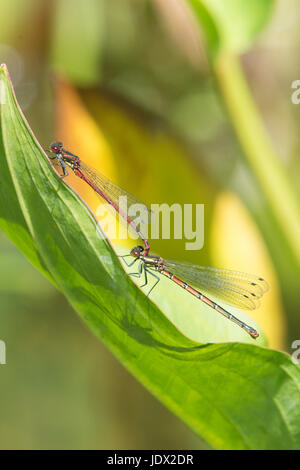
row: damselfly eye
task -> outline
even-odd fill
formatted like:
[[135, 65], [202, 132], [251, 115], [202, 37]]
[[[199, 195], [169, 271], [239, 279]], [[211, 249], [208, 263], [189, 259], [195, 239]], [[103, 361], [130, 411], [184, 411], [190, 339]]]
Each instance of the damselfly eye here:
[[54, 153], [58, 153], [61, 149], [63, 145], [62, 142], [56, 142], [51, 145], [51, 149]]
[[131, 253], [131, 255], [135, 257], [139, 257], [143, 250], [143, 247], [139, 246], [138, 246], [134, 248], [133, 248], [130, 253]]

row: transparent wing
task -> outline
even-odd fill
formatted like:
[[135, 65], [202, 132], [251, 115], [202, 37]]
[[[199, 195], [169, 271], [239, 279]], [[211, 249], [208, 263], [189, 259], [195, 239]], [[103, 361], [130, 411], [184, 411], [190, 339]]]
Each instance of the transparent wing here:
[[164, 260], [166, 269], [197, 289], [203, 292], [209, 293], [223, 300], [232, 305], [243, 309], [250, 310], [256, 309], [260, 304], [260, 300], [263, 295], [269, 288], [267, 283], [263, 278], [241, 272], [201, 266], [183, 262]]
[[[151, 209], [137, 199], [132, 195], [115, 184], [95, 169], [86, 165], [80, 160], [80, 169], [82, 172], [90, 181], [94, 185], [107, 196], [119, 207], [130, 216], [130, 212], [128, 213], [131, 206], [138, 204], [137, 212], [134, 218], [140, 220], [138, 222], [141, 233], [146, 234], [148, 233], [148, 226], [151, 222]], [[117, 219], [134, 235], [137, 233], [122, 216]], [[51, 158], [53, 166], [55, 166], [59, 173], [61, 173], [61, 164], [57, 158]], [[127, 212], [125, 207], [120, 206], [121, 199], [119, 198], [126, 196]], [[111, 213], [115, 215], [115, 210], [111, 205], [107, 204], [106, 207], [109, 211]], [[69, 170], [68, 165], [66, 170]], [[122, 202], [124, 205], [124, 200]]]
[[127, 206], [128, 210], [133, 205], [138, 204], [141, 209], [141, 215], [143, 224], [150, 224], [151, 220], [151, 209], [137, 199], [132, 195], [124, 190], [100, 173], [95, 169], [91, 167], [87, 166], [81, 161], [80, 164], [80, 169], [85, 176], [87, 176], [90, 181], [102, 191], [120, 208], [120, 201], [123, 201], [120, 198], [125, 196], [127, 199]]

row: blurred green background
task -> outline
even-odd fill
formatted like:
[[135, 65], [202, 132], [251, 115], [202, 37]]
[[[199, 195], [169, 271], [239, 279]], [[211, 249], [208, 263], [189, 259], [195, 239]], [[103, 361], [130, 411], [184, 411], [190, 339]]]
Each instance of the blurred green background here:
[[[59, 0], [51, 2], [39, 0], [13, 0], [0, 3], [0, 62], [7, 64], [19, 102], [36, 136], [45, 148], [55, 139], [63, 140], [75, 153], [95, 154], [93, 163], [145, 202], [205, 202], [205, 246], [201, 253], [184, 252], [182, 241], [153, 241], [154, 250], [168, 257], [256, 272], [265, 276], [271, 284], [269, 303], [256, 319], [264, 327], [270, 346], [291, 352], [290, 343], [300, 337], [298, 270], [289, 260], [289, 256], [266, 211], [261, 190], [241, 155], [241, 150], [234, 136], [206, 56], [204, 41], [178, 0]], [[205, 448], [204, 444], [133, 379], [84, 326], [62, 296], [24, 258], [4, 236], [0, 233], [0, 337], [7, 345], [7, 364], [0, 366], [0, 449], [65, 448], [79, 449], [136, 448]], [[299, 119], [300, 107], [291, 103], [291, 82], [299, 78], [299, 2], [290, 0], [288, 5], [282, 0], [276, 2], [268, 23], [253, 46], [240, 58], [253, 96], [292, 186], [300, 198]], [[249, 258], [242, 259], [244, 249], [254, 263], [248, 270]]]

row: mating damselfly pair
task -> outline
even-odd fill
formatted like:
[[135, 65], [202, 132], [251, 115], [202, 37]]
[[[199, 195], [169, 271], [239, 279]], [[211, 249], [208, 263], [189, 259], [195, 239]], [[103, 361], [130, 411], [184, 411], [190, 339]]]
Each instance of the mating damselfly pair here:
[[148, 239], [143, 235], [134, 221], [120, 208], [119, 201], [120, 196], [126, 196], [129, 203], [140, 203], [131, 195], [94, 169], [85, 164], [78, 156], [63, 148], [63, 143], [57, 141], [51, 145], [50, 149], [54, 156], [50, 156], [51, 160], [56, 160], [61, 169], [61, 178], [67, 177], [69, 167], [74, 174], [83, 180], [118, 213], [137, 234], [145, 246], [134, 247], [129, 254], [121, 257], [125, 259], [128, 255], [135, 259], [126, 266], [132, 266], [139, 260], [138, 271], [134, 274], [141, 278], [144, 274], [144, 285], [148, 284], [148, 274], [154, 277], [155, 281], [147, 296], [161, 279], [157, 274], [165, 276], [197, 298], [214, 309], [246, 331], [253, 339], [259, 336], [257, 331], [233, 315], [201, 292], [205, 290], [208, 294], [215, 296], [229, 304], [247, 310], [253, 310], [259, 306], [260, 299], [268, 289], [268, 284], [263, 278], [241, 272], [201, 266], [183, 262], [171, 261], [150, 254], [150, 245]]

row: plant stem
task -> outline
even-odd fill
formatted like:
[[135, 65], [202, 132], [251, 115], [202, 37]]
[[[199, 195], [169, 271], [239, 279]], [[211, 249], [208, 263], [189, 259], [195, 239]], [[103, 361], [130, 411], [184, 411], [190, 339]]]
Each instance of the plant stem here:
[[300, 204], [287, 175], [270, 141], [245, 79], [243, 71], [239, 62], [234, 55], [222, 54], [213, 62], [213, 67], [222, 96], [241, 147], [250, 167], [259, 183], [278, 225], [288, 242], [300, 266]]

